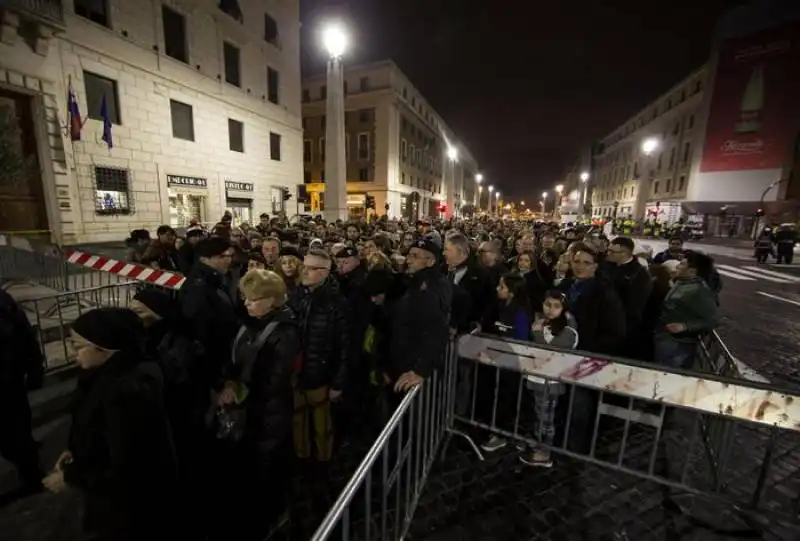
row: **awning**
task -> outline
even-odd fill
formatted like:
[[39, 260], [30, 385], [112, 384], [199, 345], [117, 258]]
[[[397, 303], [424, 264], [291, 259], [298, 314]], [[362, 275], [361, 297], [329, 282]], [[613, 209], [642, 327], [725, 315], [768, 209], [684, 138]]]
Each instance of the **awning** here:
[[682, 203], [682, 209], [687, 214], [721, 215], [723, 208], [728, 216], [741, 216], [754, 215], [760, 207], [768, 214], [778, 214], [791, 211], [800, 208], [800, 200], [784, 200], [780, 201], [766, 201], [762, 204], [761, 202], [757, 201], [744, 202], [740, 201], [730, 202], [697, 202], [691, 201]]

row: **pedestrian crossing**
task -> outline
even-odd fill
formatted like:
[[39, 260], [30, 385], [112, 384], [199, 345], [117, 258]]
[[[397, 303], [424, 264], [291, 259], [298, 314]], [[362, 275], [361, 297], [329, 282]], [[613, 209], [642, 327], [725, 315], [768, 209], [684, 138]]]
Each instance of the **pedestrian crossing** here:
[[722, 264], [716, 264], [715, 266], [720, 275], [737, 280], [744, 281], [763, 281], [781, 284], [800, 284], [800, 276], [795, 276], [791, 274], [775, 271], [763, 266], [754, 266], [750, 265], [741, 267]]

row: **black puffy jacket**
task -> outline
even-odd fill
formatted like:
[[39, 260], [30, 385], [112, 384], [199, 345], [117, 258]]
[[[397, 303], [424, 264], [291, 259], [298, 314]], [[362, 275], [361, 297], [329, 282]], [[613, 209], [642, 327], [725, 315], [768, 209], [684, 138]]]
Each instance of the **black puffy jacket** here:
[[346, 383], [348, 366], [352, 357], [349, 308], [345, 299], [340, 293], [336, 279], [329, 276], [322, 284], [312, 290], [306, 287], [297, 287], [290, 297], [289, 304], [300, 320], [303, 350], [301, 370], [298, 379], [298, 385], [303, 388], [310, 389], [328, 386], [341, 391]]
[[452, 287], [436, 266], [414, 273], [410, 278], [406, 292], [392, 307], [391, 358], [388, 375], [394, 379], [406, 372], [413, 371], [420, 376], [427, 377], [443, 362], [449, 335], [449, 325], [452, 297]]
[[[295, 361], [301, 350], [300, 332], [292, 312], [288, 307], [282, 307], [263, 318], [249, 321], [237, 343], [235, 359], [237, 363], [248, 355], [247, 349], [270, 323], [278, 323], [255, 354], [248, 383], [249, 393], [245, 401], [246, 421], [243, 443], [257, 463], [255, 473], [262, 478], [268, 478], [273, 467], [283, 467], [279, 460], [283, 449], [290, 445], [292, 430], [293, 402], [292, 379]], [[226, 379], [238, 380], [241, 365], [229, 364], [224, 369]]]

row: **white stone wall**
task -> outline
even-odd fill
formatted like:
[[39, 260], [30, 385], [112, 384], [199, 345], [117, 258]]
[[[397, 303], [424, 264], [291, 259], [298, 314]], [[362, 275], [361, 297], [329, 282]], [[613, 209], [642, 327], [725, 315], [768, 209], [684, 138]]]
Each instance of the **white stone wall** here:
[[[39, 98], [37, 129], [50, 224], [58, 240], [65, 243], [121, 240], [134, 227], [154, 228], [170, 221], [166, 175], [204, 176], [208, 181], [206, 220], [217, 221], [225, 208], [224, 180], [253, 183], [253, 214], [270, 210], [270, 186], [287, 186], [293, 194], [295, 185], [302, 182], [302, 132], [300, 114], [299, 23], [298, 0], [239, 0], [245, 15], [243, 26], [218, 10], [214, 1], [186, 10], [186, 2], [176, 2], [173, 7], [187, 16], [188, 65], [165, 56], [160, 4], [111, 0], [111, 29], [73, 15], [71, 2], [65, 3], [67, 31], [52, 39], [46, 55], [35, 54], [23, 40], [0, 44], [0, 84], [13, 90], [23, 90]], [[121, 124], [112, 126], [114, 146], [110, 151], [102, 140], [102, 121], [87, 120], [80, 142], [70, 142], [65, 130], [67, 84], [71, 79], [84, 120], [88, 113], [82, 72], [89, 71], [117, 81]], [[132, 215], [104, 216], [94, 212], [93, 168], [96, 164], [129, 169], [135, 210]], [[177, 139], [172, 136], [170, 98], [193, 106], [195, 142]], [[241, 46], [241, 89], [225, 83], [222, 56], [223, 39]], [[244, 122], [244, 153], [229, 151], [228, 118]], [[266, 78], [267, 64], [280, 72], [279, 106], [266, 101]], [[279, 48], [263, 40], [264, 9], [278, 21], [280, 34]], [[282, 136], [281, 162], [269, 159], [269, 132]]]

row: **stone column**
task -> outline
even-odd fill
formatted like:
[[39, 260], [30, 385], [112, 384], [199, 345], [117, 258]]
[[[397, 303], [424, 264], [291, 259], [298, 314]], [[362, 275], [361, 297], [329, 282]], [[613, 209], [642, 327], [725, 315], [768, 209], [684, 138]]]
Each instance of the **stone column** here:
[[325, 218], [329, 223], [338, 219], [347, 220], [348, 212], [346, 201], [347, 191], [346, 164], [345, 123], [344, 98], [344, 78], [341, 58], [332, 58], [328, 60], [327, 75], [326, 122], [325, 157]]

